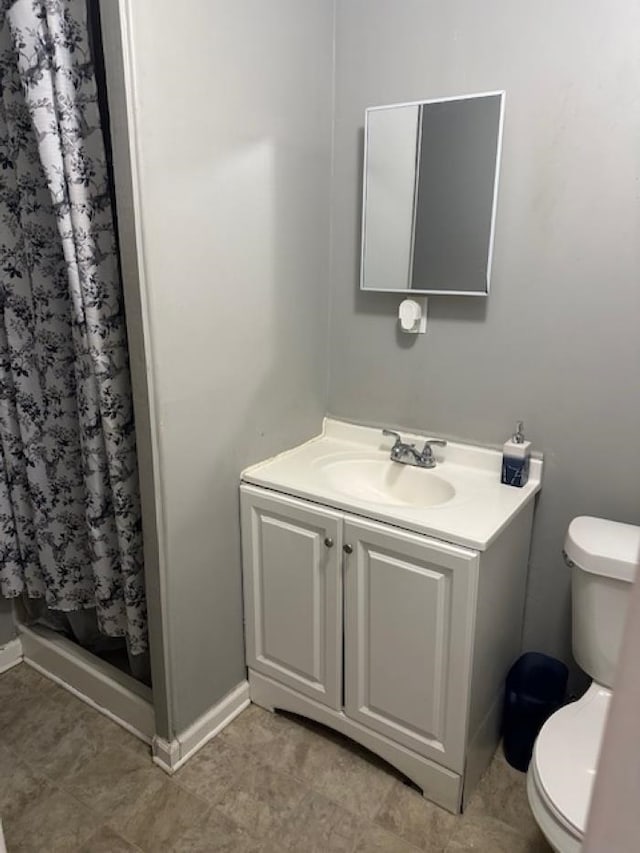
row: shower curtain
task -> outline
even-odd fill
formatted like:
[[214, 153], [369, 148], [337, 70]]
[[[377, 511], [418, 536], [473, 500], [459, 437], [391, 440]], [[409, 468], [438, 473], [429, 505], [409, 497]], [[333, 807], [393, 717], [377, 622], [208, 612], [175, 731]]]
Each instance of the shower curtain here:
[[126, 334], [109, 188], [92, 61], [89, 52], [84, 0], [0, 0], [0, 593], [7, 598], [23, 597], [43, 603], [53, 624], [67, 619], [72, 628], [94, 618], [101, 636], [126, 638], [130, 656], [144, 656], [148, 647], [138, 480]]

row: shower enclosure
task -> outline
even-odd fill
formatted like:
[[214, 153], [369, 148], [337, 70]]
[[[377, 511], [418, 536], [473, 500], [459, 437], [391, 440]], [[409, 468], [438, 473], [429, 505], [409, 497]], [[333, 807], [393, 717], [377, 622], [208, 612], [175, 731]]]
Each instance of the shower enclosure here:
[[12, 601], [25, 660], [95, 704], [149, 741], [154, 733], [135, 432], [115, 219], [116, 211], [110, 151], [109, 118], [97, 0], [66, 0], [60, 3], [18, 0], [3, 4], [0, 13], [0, 167], [0, 595]]

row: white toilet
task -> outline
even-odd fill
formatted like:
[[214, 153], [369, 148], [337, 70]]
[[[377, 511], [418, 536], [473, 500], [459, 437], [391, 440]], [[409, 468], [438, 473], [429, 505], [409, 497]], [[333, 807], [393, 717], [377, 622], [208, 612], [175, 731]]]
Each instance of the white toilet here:
[[585, 516], [574, 519], [569, 526], [565, 543], [565, 558], [572, 571], [572, 641], [574, 657], [582, 669], [593, 678], [592, 684], [581, 699], [562, 708], [552, 715], [542, 728], [536, 741], [527, 776], [527, 793], [534, 817], [552, 847], [559, 853], [578, 853], [583, 839], [592, 789], [624, 624], [628, 594], [635, 576], [640, 554], [640, 527]]

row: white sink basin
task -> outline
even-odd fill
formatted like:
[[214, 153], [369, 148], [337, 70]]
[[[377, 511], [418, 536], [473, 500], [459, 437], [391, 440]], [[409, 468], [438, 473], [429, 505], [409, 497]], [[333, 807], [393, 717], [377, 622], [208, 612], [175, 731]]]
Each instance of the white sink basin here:
[[[449, 441], [446, 447], [435, 448], [437, 463], [435, 469], [424, 469], [391, 461], [389, 457], [392, 441], [378, 429], [326, 419], [322, 434], [306, 443], [245, 470], [242, 476], [244, 484], [270, 489], [292, 497], [315, 502], [343, 511], [478, 550], [486, 550], [499, 533], [541, 487], [542, 459], [531, 459], [529, 482], [522, 489], [501, 485], [502, 452], [498, 450]], [[403, 439], [420, 447], [425, 437], [402, 432]]]
[[376, 458], [353, 458], [330, 461], [323, 460], [318, 467], [331, 488], [354, 499], [388, 505], [422, 507], [431, 507], [448, 502], [456, 495], [455, 488], [446, 480], [436, 474], [431, 470]]

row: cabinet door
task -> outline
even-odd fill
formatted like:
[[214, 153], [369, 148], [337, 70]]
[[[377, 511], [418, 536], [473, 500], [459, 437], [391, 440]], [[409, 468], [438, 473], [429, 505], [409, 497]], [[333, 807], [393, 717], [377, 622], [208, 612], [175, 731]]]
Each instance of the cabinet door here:
[[354, 549], [345, 564], [345, 709], [348, 716], [457, 772], [463, 772], [478, 566], [477, 552], [375, 523], [347, 517], [344, 534], [346, 544]]
[[342, 543], [342, 514], [251, 486], [241, 486], [241, 499], [246, 648], [248, 666], [333, 708], [341, 707], [342, 651], [342, 601], [341, 578]]

